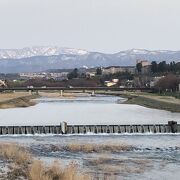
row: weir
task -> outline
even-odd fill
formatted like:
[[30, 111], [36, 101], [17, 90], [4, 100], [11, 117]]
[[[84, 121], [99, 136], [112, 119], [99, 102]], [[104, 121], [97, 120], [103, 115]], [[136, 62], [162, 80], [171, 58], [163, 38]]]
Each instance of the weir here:
[[69, 125], [68, 126], [66, 122], [61, 122], [60, 125], [48, 126], [0, 126], [0, 135], [9, 135], [28, 134], [83, 134], [92, 133], [97, 134], [108, 133], [112, 134], [117, 133], [115, 134], [128, 133], [180, 133], [180, 125], [179, 123], [178, 125], [176, 121], [169, 121], [168, 124], [163, 124], [135, 125]]

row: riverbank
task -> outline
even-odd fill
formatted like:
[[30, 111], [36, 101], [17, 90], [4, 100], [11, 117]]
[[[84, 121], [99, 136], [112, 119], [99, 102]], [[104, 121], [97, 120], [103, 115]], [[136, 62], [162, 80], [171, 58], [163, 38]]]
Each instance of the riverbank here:
[[174, 112], [176, 112], [180, 113], [180, 104], [173, 103], [169, 102], [165, 102], [157, 99], [156, 101], [154, 98], [149, 98], [142, 96], [134, 96], [128, 99], [128, 100], [123, 103], [126, 104], [135, 104], [146, 107], [151, 108], [163, 110]]
[[27, 107], [32, 106], [36, 104], [37, 103], [31, 100], [39, 97], [39, 95], [30, 95], [27, 93], [3, 93], [1, 94], [0, 95], [0, 109], [14, 108], [19, 107]]
[[28, 92], [18, 92], [12, 93], [13, 92], [9, 93], [1, 93], [0, 96], [0, 109], [16, 108], [19, 107], [27, 107], [31, 106], [36, 105], [37, 102], [36, 102], [32, 100], [40, 97], [51, 98], [57, 98], [61, 99], [64, 98], [68, 99], [72, 99], [76, 97], [80, 97], [89, 96], [91, 95], [87, 93], [80, 93], [66, 92], [62, 95], [58, 92], [39, 92], [39, 94], [38, 95], [34, 94], [30, 95], [29, 94]]
[[128, 99], [124, 102], [122, 103], [127, 104], [134, 104], [150, 108], [158, 109], [163, 110], [179, 113], [180, 113], [180, 99], [176, 99], [175, 97], [167, 96], [160, 96], [156, 94], [147, 93], [139, 92], [104, 92], [101, 94], [112, 95], [119, 96]]

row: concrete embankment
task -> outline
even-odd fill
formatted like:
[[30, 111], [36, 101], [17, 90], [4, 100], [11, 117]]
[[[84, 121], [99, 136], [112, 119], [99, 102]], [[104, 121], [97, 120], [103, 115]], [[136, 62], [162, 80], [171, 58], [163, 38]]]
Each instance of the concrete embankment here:
[[64, 122], [59, 125], [49, 126], [0, 126], [0, 135], [4, 135], [23, 134], [83, 134], [92, 133], [96, 134], [109, 133], [113, 134], [114, 133], [118, 134], [125, 133], [179, 133], [180, 131], [180, 125], [176, 123], [178, 122], [173, 121], [169, 121], [168, 124], [154, 124], [138, 125], [140, 124], [134, 125], [68, 125]]

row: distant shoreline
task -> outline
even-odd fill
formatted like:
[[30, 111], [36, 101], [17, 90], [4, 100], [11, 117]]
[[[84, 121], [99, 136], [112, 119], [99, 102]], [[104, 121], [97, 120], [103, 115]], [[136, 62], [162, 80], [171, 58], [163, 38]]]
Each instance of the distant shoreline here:
[[168, 99], [168, 97], [164, 97], [165, 98], [161, 100], [158, 95], [152, 94], [153, 95], [149, 94], [133, 93], [115, 92], [103, 92], [99, 94], [102, 94], [118, 96], [125, 98], [127, 98], [127, 100], [121, 104], [134, 104], [142, 106], [149, 108], [151, 108], [156, 109], [169, 111], [175, 113], [180, 113], [180, 100], [175, 100], [178, 102], [172, 102], [174, 101], [169, 102], [164, 100], [166, 98]]

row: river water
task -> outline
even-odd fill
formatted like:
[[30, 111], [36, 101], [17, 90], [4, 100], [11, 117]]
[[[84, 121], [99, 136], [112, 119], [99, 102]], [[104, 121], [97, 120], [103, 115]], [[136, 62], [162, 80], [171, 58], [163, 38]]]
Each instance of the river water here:
[[37, 105], [26, 108], [22, 108], [6, 109], [0, 110], [0, 126], [17, 125], [21, 126], [26, 125], [57, 125], [61, 123], [59, 122], [65, 121], [69, 124], [74, 125], [88, 124], [89, 125], [102, 125], [133, 124], [149, 124], [166, 123], [173, 120], [180, 122], [180, 113], [173, 113], [166, 111], [151, 109], [136, 105], [119, 104], [125, 100], [122, 98], [110, 96], [99, 96], [95, 97], [80, 97], [65, 99], [59, 99], [43, 98], [36, 100], [38, 103]]
[[[58, 159], [65, 164], [73, 160], [86, 172], [94, 175], [100, 177], [106, 176], [109, 179], [133, 179], [166, 180], [177, 180], [180, 176], [180, 134], [121, 134], [117, 135], [109, 134], [101, 134], [99, 135], [91, 134], [85, 135], [34, 135], [0, 136], [0, 142], [15, 142], [26, 146], [37, 157], [48, 163]], [[96, 97], [80, 97], [65, 99], [59, 99], [41, 98], [37, 100], [38, 104], [34, 106], [26, 108], [18, 108], [14, 109], [0, 110], [0, 125], [33, 125], [58, 124], [62, 121], [65, 121], [69, 124], [141, 124], [166, 123], [170, 120], [174, 120], [180, 122], [180, 113], [173, 113], [165, 111], [146, 108], [142, 106], [119, 104], [125, 100], [122, 98], [110, 96], [100, 96]], [[98, 153], [96, 152], [89, 153], [83, 152], [74, 152], [63, 150], [59, 147], [68, 145], [69, 144], [73, 144], [110, 145], [129, 146], [133, 148], [116, 152], [107, 151]]]

